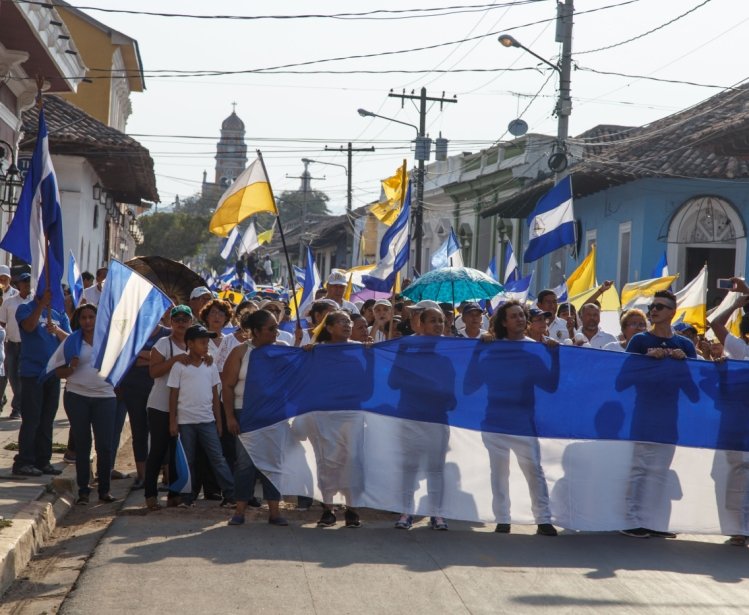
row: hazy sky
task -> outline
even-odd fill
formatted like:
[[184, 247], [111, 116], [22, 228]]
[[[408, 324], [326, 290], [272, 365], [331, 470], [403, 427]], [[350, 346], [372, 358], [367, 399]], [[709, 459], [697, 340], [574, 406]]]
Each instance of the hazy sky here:
[[[198, 192], [204, 168], [213, 178], [215, 148], [221, 122], [237, 102], [237, 112], [246, 124], [250, 160], [256, 148], [262, 149], [276, 194], [298, 186], [302, 165], [303, 156], [345, 165], [345, 155], [322, 151], [326, 145], [335, 148], [351, 140], [358, 147], [373, 145], [377, 152], [354, 155], [354, 207], [373, 201], [379, 194], [379, 180], [391, 174], [405, 156], [411, 165], [413, 129], [376, 118], [361, 118], [356, 112], [359, 107], [417, 125], [417, 109], [387, 96], [387, 92], [427, 88], [430, 95], [457, 95], [459, 103], [432, 107], [427, 117], [429, 136], [450, 138], [450, 154], [479, 150], [507, 137], [506, 125], [523, 111], [531, 132], [556, 134], [556, 120], [553, 116], [558, 76], [522, 50], [500, 47], [496, 35], [506, 31], [540, 55], [555, 62], [561, 47], [554, 40], [556, 7], [552, 0], [502, 0], [492, 3], [479, 0], [343, 1], [316, 2], [286, 1], [264, 2], [217, 0], [212, 2], [151, 0], [70, 0], [73, 5], [137, 11], [174, 12], [201, 15], [274, 15], [327, 14], [463, 6], [463, 10], [444, 10], [448, 15], [410, 18], [418, 13], [378, 13], [366, 19], [330, 18], [241, 20], [172, 18], [88, 11], [97, 19], [138, 40], [146, 76], [146, 92], [132, 94], [133, 112], [127, 128], [153, 155], [162, 203]], [[569, 131], [573, 136], [599, 123], [642, 125], [692, 105], [721, 91], [715, 88], [663, 83], [640, 78], [596, 74], [588, 69], [722, 86], [732, 85], [748, 76], [743, 50], [749, 37], [749, 2], [733, 0], [576, 0], [573, 38], [573, 108]], [[413, 74], [244, 74], [168, 77], [169, 71], [241, 71], [341, 57], [436, 46], [422, 51], [310, 64], [289, 69], [301, 71], [448, 70]], [[334, 213], [345, 208], [346, 179], [342, 168], [312, 164], [313, 176], [327, 178], [312, 185], [330, 196]], [[694, 12], [640, 39], [603, 51], [584, 53], [644, 34], [702, 3]], [[462, 69], [533, 68], [535, 70], [488, 72], [454, 72]], [[447, 42], [475, 39], [450, 46]]]

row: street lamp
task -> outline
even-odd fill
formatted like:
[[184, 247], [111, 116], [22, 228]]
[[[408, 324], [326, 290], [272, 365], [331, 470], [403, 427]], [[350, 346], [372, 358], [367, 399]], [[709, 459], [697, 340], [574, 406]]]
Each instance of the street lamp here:
[[339, 167], [343, 168], [348, 180], [347, 187], [347, 213], [351, 214], [352, 208], [352, 186], [351, 179], [348, 168], [344, 165], [335, 163], [320, 161], [306, 158], [302, 158], [302, 162], [306, 164], [314, 163], [319, 164]]
[[412, 124], [403, 121], [388, 117], [380, 115], [370, 111], [360, 108], [357, 111], [361, 117], [375, 117], [396, 123], [408, 126], [412, 128], [416, 131], [417, 137], [419, 136], [419, 131], [418, 127]]
[[555, 111], [558, 119], [558, 127], [557, 142], [555, 150], [549, 157], [548, 166], [554, 173], [562, 174], [567, 170], [568, 160], [566, 154], [566, 142], [569, 130], [569, 117], [571, 113], [571, 67], [572, 19], [573, 9], [572, 0], [566, 0], [565, 4], [558, 3], [558, 18], [561, 22], [561, 38], [557, 38], [558, 42], [562, 42], [562, 53], [559, 64], [554, 64], [522, 44], [509, 34], [501, 34], [498, 38], [498, 43], [507, 48], [513, 47], [522, 49], [559, 73], [560, 77], [559, 95]]
[[422, 131], [415, 125], [371, 112], [361, 108], [357, 110], [361, 117], [375, 117], [414, 128], [416, 132], [415, 147], [415, 157], [418, 163], [417, 168], [415, 185], [416, 189], [416, 205], [413, 211], [415, 248], [415, 261], [414, 268], [421, 275], [421, 256], [423, 225], [423, 210], [424, 172], [425, 160], [428, 160], [431, 147], [431, 140], [424, 135], [424, 116], [422, 112]]

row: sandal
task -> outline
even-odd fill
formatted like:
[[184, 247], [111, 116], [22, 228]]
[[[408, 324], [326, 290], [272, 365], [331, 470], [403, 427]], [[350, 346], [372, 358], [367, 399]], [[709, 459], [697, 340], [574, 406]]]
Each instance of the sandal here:
[[748, 537], [741, 535], [732, 535], [726, 543], [732, 546], [743, 547], [747, 545], [747, 541]]

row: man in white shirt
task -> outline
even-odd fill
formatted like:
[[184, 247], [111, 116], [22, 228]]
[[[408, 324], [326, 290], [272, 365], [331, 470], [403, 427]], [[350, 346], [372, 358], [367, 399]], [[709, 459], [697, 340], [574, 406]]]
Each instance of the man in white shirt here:
[[16, 283], [18, 287], [18, 292], [4, 300], [0, 308], [0, 323], [6, 330], [5, 353], [5, 377], [0, 380], [1, 389], [0, 396], [4, 395], [6, 382], [10, 382], [13, 397], [10, 418], [20, 419], [21, 402], [20, 365], [21, 337], [18, 324], [15, 317], [16, 311], [19, 306], [34, 300], [31, 291], [31, 277], [29, 273], [23, 273], [18, 276]]
[[557, 316], [558, 300], [556, 294], [553, 290], [547, 289], [539, 292], [536, 303], [538, 308], [544, 312], [548, 312], [553, 315], [553, 320], [549, 324], [549, 338], [561, 343], [570, 338], [566, 320]]
[[591, 348], [603, 349], [607, 344], [618, 341], [615, 336], [600, 329], [600, 309], [596, 304], [590, 303], [583, 305], [579, 312], [582, 323], [580, 331], [586, 339]]
[[483, 321], [483, 311], [480, 305], [474, 302], [471, 302], [464, 305], [462, 309], [462, 317], [464, 328], [459, 331], [458, 336], [471, 339], [478, 339], [488, 331], [482, 327]]
[[337, 303], [342, 309], [352, 313], [359, 313], [358, 308], [352, 303], [344, 299], [343, 297], [348, 281], [345, 273], [339, 270], [333, 270], [328, 277], [326, 289], [326, 298], [331, 299]]
[[9, 299], [9, 298], [18, 294], [17, 290], [11, 286], [11, 275], [10, 268], [6, 265], [0, 265], [0, 289], [2, 292], [1, 297], [3, 301]]
[[103, 284], [108, 273], [108, 269], [104, 267], [97, 270], [96, 275], [96, 283], [89, 287], [83, 289], [81, 304], [91, 304], [97, 307], [102, 293]]

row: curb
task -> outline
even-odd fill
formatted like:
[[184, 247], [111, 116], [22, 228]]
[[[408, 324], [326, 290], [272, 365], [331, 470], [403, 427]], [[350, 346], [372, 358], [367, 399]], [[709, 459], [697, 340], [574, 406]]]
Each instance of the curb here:
[[[21, 574], [34, 556], [70, 510], [75, 499], [76, 486], [74, 466], [64, 468], [62, 475], [52, 477], [46, 485], [40, 486], [41, 492], [37, 499], [28, 503], [12, 518], [12, 525], [0, 531], [0, 597], [10, 587]], [[127, 420], [122, 431], [118, 453], [126, 446], [130, 446], [131, 438], [129, 422]], [[95, 452], [92, 451], [94, 460], [95, 467]]]

